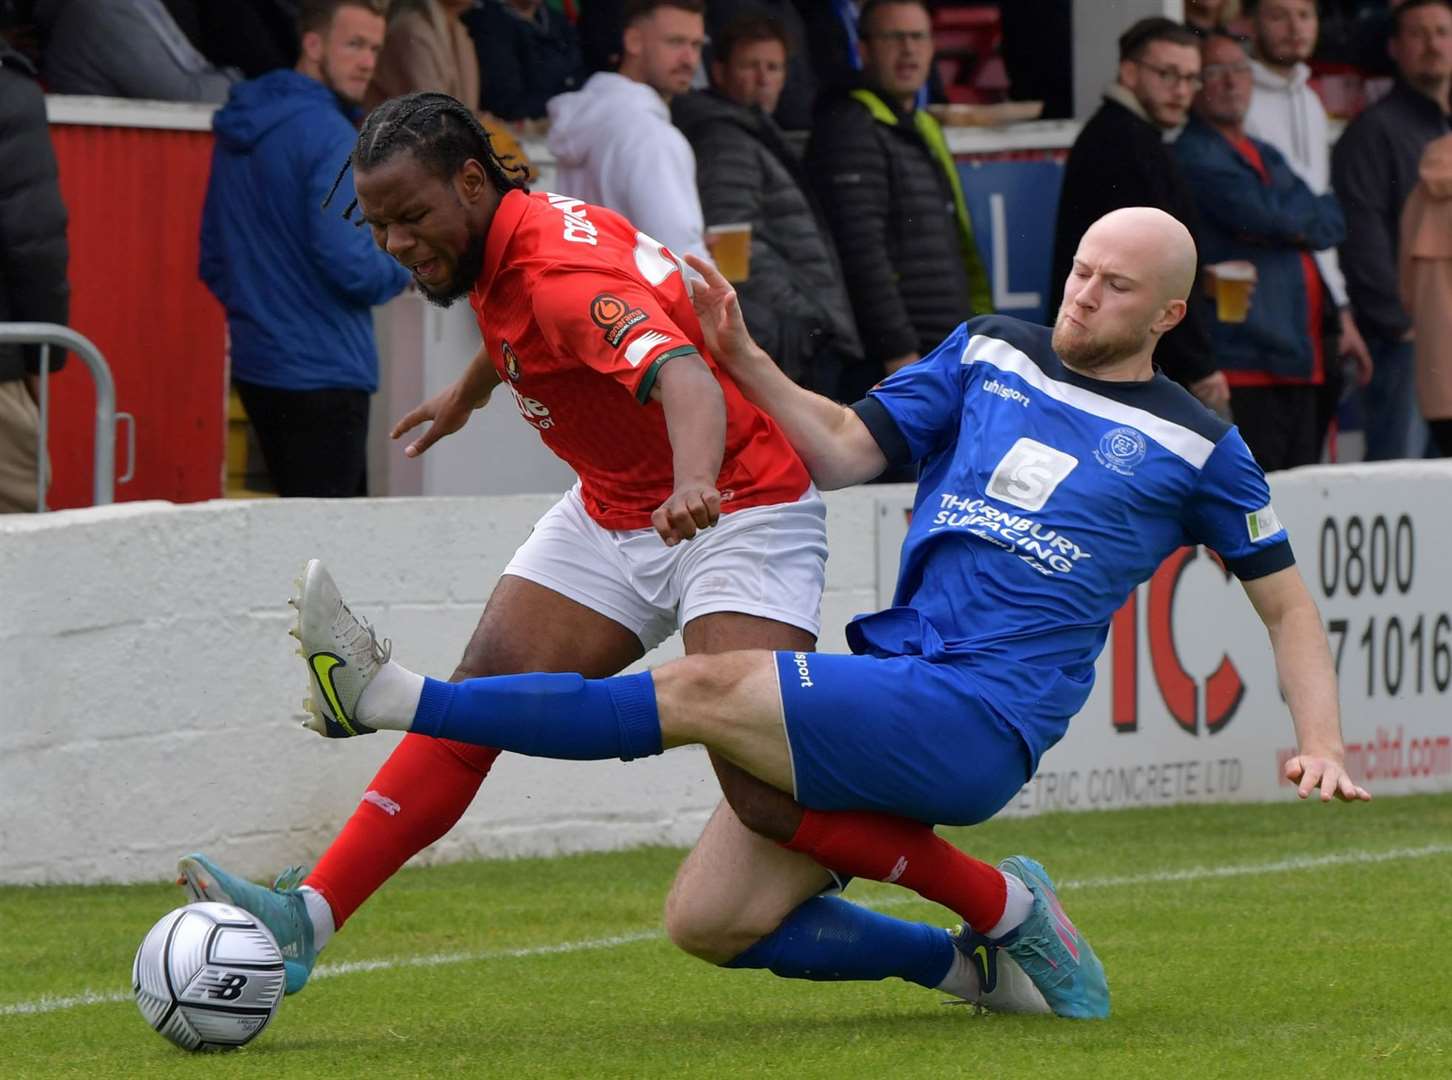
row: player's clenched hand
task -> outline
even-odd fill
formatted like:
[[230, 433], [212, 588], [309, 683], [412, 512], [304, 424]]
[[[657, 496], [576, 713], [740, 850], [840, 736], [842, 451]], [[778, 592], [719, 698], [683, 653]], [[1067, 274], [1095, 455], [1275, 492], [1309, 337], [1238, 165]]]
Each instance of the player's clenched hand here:
[[481, 400], [472, 400], [461, 380], [427, 401], [415, 407], [397, 422], [389, 435], [396, 440], [426, 421], [431, 421], [430, 427], [417, 439], [405, 448], [405, 455], [412, 458], [420, 455], [440, 439], [462, 428], [467, 422], [472, 411], [487, 403], [488, 394]]
[[744, 323], [735, 289], [710, 262], [688, 253], [684, 259], [705, 281], [692, 283], [691, 299], [702, 328], [707, 348], [716, 360], [729, 368], [734, 361], [753, 355], [756, 346]]
[[721, 495], [713, 485], [702, 483], [693, 483], [679, 486], [666, 502], [652, 513], [652, 524], [668, 547], [693, 538], [699, 531], [715, 525], [719, 519], [721, 510]]
[[1366, 789], [1354, 784], [1344, 766], [1332, 758], [1308, 754], [1300, 754], [1288, 760], [1285, 765], [1285, 777], [1298, 786], [1297, 796], [1304, 799], [1319, 788], [1321, 802], [1329, 802], [1333, 797], [1347, 802], [1368, 801], [1372, 798]]

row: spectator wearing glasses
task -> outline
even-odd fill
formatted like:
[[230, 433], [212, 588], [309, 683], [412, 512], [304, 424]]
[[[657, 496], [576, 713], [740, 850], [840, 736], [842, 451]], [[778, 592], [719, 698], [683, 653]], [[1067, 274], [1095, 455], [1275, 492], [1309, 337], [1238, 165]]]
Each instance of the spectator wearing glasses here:
[[957, 172], [939, 125], [917, 102], [933, 60], [930, 12], [921, 0], [869, 0], [861, 12], [859, 48], [864, 68], [858, 86], [830, 97], [817, 116], [806, 158], [836, 242], [865, 354], [865, 363], [844, 378], [843, 398], [853, 400], [880, 379], [925, 354], [966, 318], [992, 311], [992, 292], [973, 235]]
[[[1198, 245], [1204, 262], [1250, 261], [1257, 269], [1255, 294], [1243, 322], [1211, 320], [1214, 353], [1228, 375], [1235, 422], [1258, 463], [1268, 472], [1316, 463], [1322, 455], [1317, 406], [1338, 319], [1313, 254], [1341, 242], [1345, 234], [1344, 219], [1333, 195], [1314, 193], [1271, 144], [1249, 137], [1244, 127], [1255, 83], [1250, 62], [1240, 42], [1222, 31], [1205, 36], [1202, 53], [1204, 86], [1195, 100], [1192, 119], [1175, 144], [1175, 154], [1196, 200], [1201, 223]], [[1208, 299], [1195, 297], [1191, 303], [1208, 308]]]
[[[1152, 206], [1173, 215], [1198, 237], [1199, 221], [1193, 197], [1164, 138], [1185, 124], [1194, 95], [1201, 85], [1199, 40], [1194, 33], [1168, 18], [1154, 17], [1137, 21], [1119, 38], [1118, 78], [1104, 90], [1104, 102], [1085, 125], [1072, 148], [1066, 165], [1057, 218], [1050, 294], [1057, 299], [1070, 275], [1075, 250], [1088, 227], [1110, 211], [1131, 206]], [[1203, 310], [1192, 304], [1184, 320], [1161, 339], [1154, 358], [1167, 374], [1191, 390], [1207, 406], [1224, 414], [1229, 405], [1229, 384], [1213, 359]]]

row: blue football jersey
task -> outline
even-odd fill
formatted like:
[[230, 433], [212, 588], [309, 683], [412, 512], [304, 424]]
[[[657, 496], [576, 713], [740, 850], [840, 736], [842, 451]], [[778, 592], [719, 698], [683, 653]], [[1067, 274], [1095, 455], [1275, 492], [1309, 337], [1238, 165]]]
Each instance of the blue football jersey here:
[[1242, 580], [1262, 576], [1293, 564], [1289, 540], [1272, 510], [1268, 483], [1239, 434], [1160, 372], [1148, 381], [1116, 382], [1088, 378], [1066, 368], [1051, 349], [1051, 329], [1007, 317], [987, 316], [962, 325], [931, 355], [894, 373], [854, 407], [892, 463], [919, 462], [920, 476], [892, 609], [855, 619], [847, 634], [853, 651], [890, 655], [911, 654], [971, 665], [999, 713], [1024, 736], [1034, 759], [1060, 738], [1092, 689], [1095, 661], [1103, 646], [1111, 618], [1133, 589], [1179, 546], [1204, 543]]

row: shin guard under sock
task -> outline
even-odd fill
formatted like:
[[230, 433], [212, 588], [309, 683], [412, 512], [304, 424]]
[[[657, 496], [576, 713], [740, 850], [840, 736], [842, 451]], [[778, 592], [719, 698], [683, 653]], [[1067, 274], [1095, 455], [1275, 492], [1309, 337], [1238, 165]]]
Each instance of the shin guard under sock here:
[[632, 759], [662, 753], [662, 740], [653, 680], [649, 673], [594, 680], [568, 673], [537, 673], [472, 679], [456, 684], [427, 679], [410, 730], [416, 733], [505, 749], [525, 755], [568, 760]]

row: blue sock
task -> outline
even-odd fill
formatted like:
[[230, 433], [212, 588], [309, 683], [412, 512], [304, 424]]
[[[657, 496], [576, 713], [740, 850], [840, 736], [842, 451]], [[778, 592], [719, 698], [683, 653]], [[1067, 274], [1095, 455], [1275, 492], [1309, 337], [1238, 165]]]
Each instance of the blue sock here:
[[947, 930], [891, 918], [835, 897], [810, 898], [791, 913], [775, 931], [723, 966], [734, 968], [764, 968], [781, 977], [829, 981], [873, 981], [895, 976], [931, 989], [943, 983], [954, 960], [955, 948]]
[[593, 681], [571, 673], [537, 673], [473, 679], [454, 684], [427, 678], [410, 730], [422, 734], [506, 750], [529, 756], [574, 760], [630, 759], [662, 753], [663, 746], [653, 681], [648, 672]]

